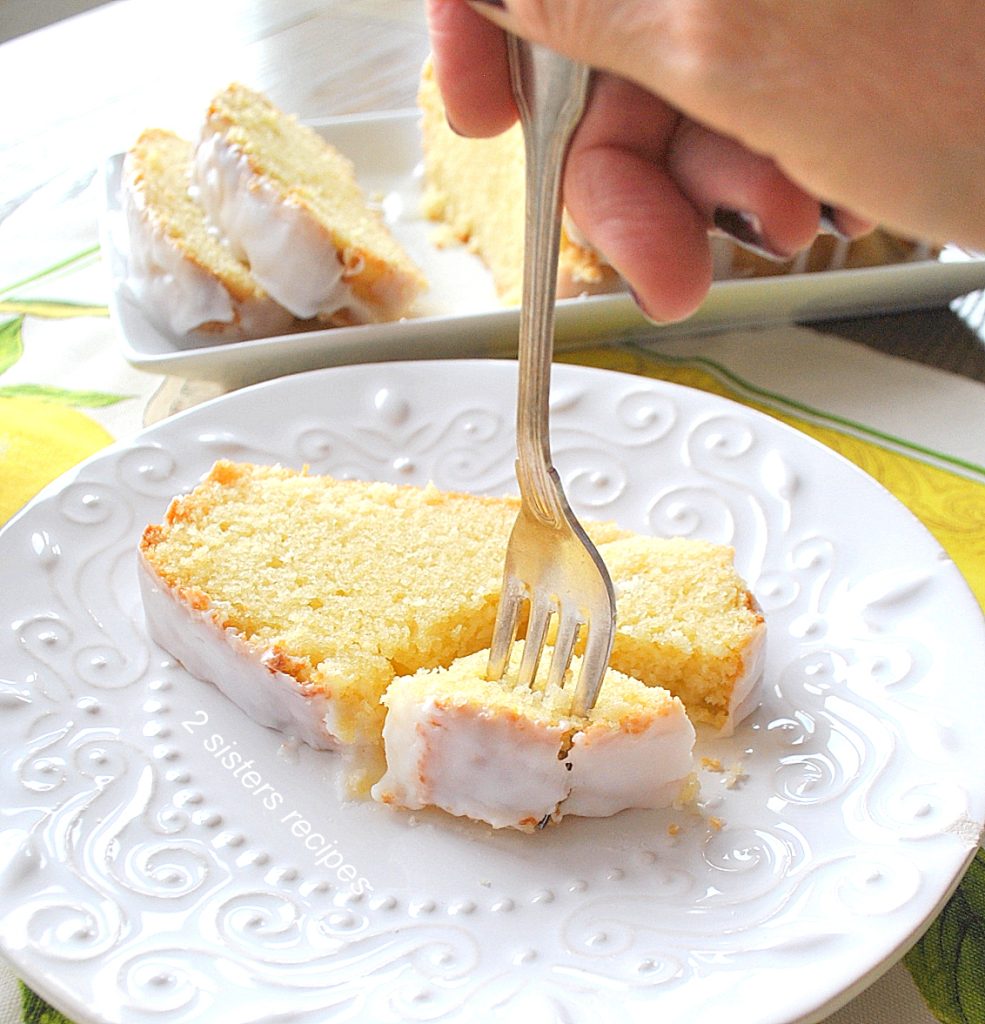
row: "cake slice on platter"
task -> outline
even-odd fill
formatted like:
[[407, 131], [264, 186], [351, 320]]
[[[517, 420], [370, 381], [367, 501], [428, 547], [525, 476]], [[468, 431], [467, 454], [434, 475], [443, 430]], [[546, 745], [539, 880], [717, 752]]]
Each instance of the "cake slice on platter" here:
[[250, 265], [253, 274], [276, 300], [296, 316], [341, 325], [395, 320], [409, 313], [416, 297], [426, 289], [425, 277], [390, 232], [379, 209], [372, 207], [357, 180], [352, 162], [295, 117], [280, 110], [267, 97], [236, 82], [214, 97], [209, 107], [196, 151], [194, 175], [199, 196], [208, 216], [232, 251]]
[[196, 198], [192, 180], [194, 144], [163, 128], [145, 130], [124, 156], [121, 179], [121, 207], [127, 227], [127, 286], [152, 321], [179, 337], [197, 331], [217, 341], [234, 341], [275, 335], [304, 328], [304, 324], [271, 297], [252, 274], [247, 263], [232, 252], [211, 229], [203, 208]]
[[[482, 259], [491, 273], [497, 293], [506, 306], [519, 304], [522, 286], [524, 215], [524, 141], [519, 123], [497, 137], [476, 140], [459, 136], [449, 127], [430, 60], [423, 67], [417, 100], [422, 113], [421, 131], [424, 156], [424, 213], [432, 220], [443, 223], [451, 240], [464, 243]], [[570, 220], [565, 217], [560, 240], [557, 294], [559, 298], [616, 290], [622, 285], [617, 274], [595, 250], [580, 240]]]
[[[522, 130], [518, 123], [496, 137], [478, 139], [459, 136], [449, 126], [430, 57], [424, 64], [419, 82], [418, 103], [421, 110], [425, 181], [424, 214], [442, 226], [442, 245], [452, 241], [466, 244], [487, 265], [500, 298], [506, 306], [519, 304], [522, 280], [525, 162]], [[826, 232], [819, 234], [813, 245], [790, 259], [772, 259], [734, 241], [731, 237], [717, 231], [710, 232], [714, 279], [725, 280], [868, 267], [935, 258], [937, 248], [905, 239], [879, 228], [860, 238], [847, 240]], [[616, 291], [623, 287], [621, 279], [602, 254], [586, 241], [569, 218], [565, 216], [560, 244], [558, 282], [558, 298]]]

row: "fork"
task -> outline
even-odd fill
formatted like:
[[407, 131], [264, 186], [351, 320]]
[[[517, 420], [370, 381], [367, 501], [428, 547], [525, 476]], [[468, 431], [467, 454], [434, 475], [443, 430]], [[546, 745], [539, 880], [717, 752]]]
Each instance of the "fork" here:
[[561, 211], [561, 177], [570, 139], [581, 117], [589, 89], [590, 69], [536, 44], [507, 35], [511, 82], [524, 134], [526, 158], [525, 258], [519, 329], [516, 474], [522, 503], [508, 543], [503, 586], [490, 652], [487, 675], [490, 680], [501, 680], [508, 666], [522, 607], [529, 602], [528, 625], [517, 680], [519, 686], [533, 686], [552, 619], [556, 619], [555, 641], [546, 686], [563, 686], [578, 638], [584, 630], [584, 649], [571, 711], [584, 716], [594, 707], [611, 652], [615, 626], [615, 600], [610, 577], [598, 552], [571, 509], [551, 457], [549, 429], [549, 400]]

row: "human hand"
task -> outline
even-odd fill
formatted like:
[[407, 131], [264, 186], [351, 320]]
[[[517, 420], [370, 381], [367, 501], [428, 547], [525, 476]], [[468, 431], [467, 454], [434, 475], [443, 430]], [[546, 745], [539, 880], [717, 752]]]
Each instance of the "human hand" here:
[[[508, 0], [509, 10], [461, 0], [428, 0], [435, 65], [451, 123], [463, 134], [492, 135], [514, 120], [502, 34], [478, 9], [500, 24], [604, 70], [570, 153], [564, 200], [577, 226], [626, 278], [650, 316], [664, 321], [687, 315], [701, 300], [711, 278], [706, 233], [715, 222], [778, 256], [788, 256], [810, 243], [818, 226], [819, 196], [844, 234], [859, 234], [877, 221], [929, 240], [985, 241], [985, 224], [974, 224], [969, 201], [982, 181], [985, 139], [973, 155], [945, 141], [958, 135], [926, 102], [926, 81], [948, 80], [968, 131], [972, 129], [970, 85], [957, 90], [958, 72], [941, 70], [942, 22], [959, 36], [968, 58], [963, 69], [985, 74], [975, 48], [957, 28], [960, 21], [984, 21], [985, 9], [972, 0], [955, 0], [945, 11], [922, 0], [903, 17], [890, 0], [830, 0], [805, 6], [760, 0], [738, 5], [722, 0]], [[913, 84], [899, 71], [912, 65], [924, 79]], [[951, 182], [945, 193], [927, 182]]]

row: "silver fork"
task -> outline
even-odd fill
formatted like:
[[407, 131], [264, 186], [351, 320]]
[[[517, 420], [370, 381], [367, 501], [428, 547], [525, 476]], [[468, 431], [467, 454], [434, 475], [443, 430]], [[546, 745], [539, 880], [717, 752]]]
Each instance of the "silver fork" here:
[[561, 226], [561, 176], [570, 138], [582, 115], [589, 86], [590, 70], [542, 47], [508, 35], [511, 81], [525, 137], [526, 163], [525, 258], [518, 355], [517, 455], [516, 470], [522, 504], [508, 544], [503, 586], [490, 653], [488, 678], [501, 679], [508, 665], [522, 607], [529, 601], [529, 616], [523, 655], [519, 666], [518, 685], [531, 686], [535, 680], [552, 618], [556, 618], [556, 638], [546, 686], [562, 686], [581, 630], [586, 631], [582, 665], [571, 707], [574, 714], [586, 715], [595, 704], [611, 652], [615, 625], [615, 602], [611, 581], [601, 557], [569, 506], [551, 456], [549, 432], [549, 399], [559, 242]]

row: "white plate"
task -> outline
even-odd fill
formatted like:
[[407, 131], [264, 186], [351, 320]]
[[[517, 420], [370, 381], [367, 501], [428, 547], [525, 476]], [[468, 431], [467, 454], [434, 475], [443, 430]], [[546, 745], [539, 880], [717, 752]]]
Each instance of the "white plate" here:
[[870, 478], [817, 443], [761, 414], [702, 392], [622, 374], [556, 366], [553, 407], [555, 459], [577, 512], [641, 529], [730, 541], [768, 616], [769, 654], [761, 706], [730, 740], [701, 737], [699, 755], [720, 758], [726, 773], [701, 769], [702, 801], [698, 809], [624, 813], [606, 820], [570, 819], [535, 836], [496, 831], [434, 812], [411, 815], [336, 796], [336, 760], [255, 725], [210, 686], [193, 679], [146, 639], [135, 580], [134, 547], [144, 524], [160, 519], [169, 497], [192, 486], [217, 456], [310, 465], [314, 470], [500, 494], [512, 486], [515, 365], [503, 361], [383, 363], [328, 370], [263, 384], [190, 411], [100, 455], [59, 481], [0, 534], [1, 807], [0, 926], [3, 952], [29, 982], [78, 1022], [428, 1021], [717, 1022], [780, 1024], [820, 1018], [894, 960], [942, 905], [976, 847], [985, 811], [984, 629], [981, 613], [954, 565], [918, 522]]
[[[102, 235], [112, 277], [110, 312], [122, 339], [124, 355], [134, 365], [153, 372], [214, 380], [233, 386], [318, 367], [392, 359], [508, 355], [515, 351], [518, 313], [499, 304], [486, 269], [462, 246], [439, 249], [433, 243], [434, 226], [420, 214], [421, 191], [419, 117], [414, 110], [329, 120], [313, 126], [355, 162], [358, 178], [369, 195], [381, 197], [385, 218], [398, 238], [426, 273], [432, 286], [416, 317], [393, 325], [362, 326], [218, 345], [209, 339], [178, 338], [151, 324], [125, 286], [128, 245], [120, 207], [121, 153], [106, 163]], [[685, 323], [658, 329], [667, 336], [726, 326], [763, 325], [944, 305], [948, 300], [985, 286], [985, 260], [949, 248], [944, 261], [925, 261], [872, 268], [715, 283], [701, 309]], [[626, 293], [562, 300], [557, 309], [557, 346], [563, 348], [654, 332]]]

